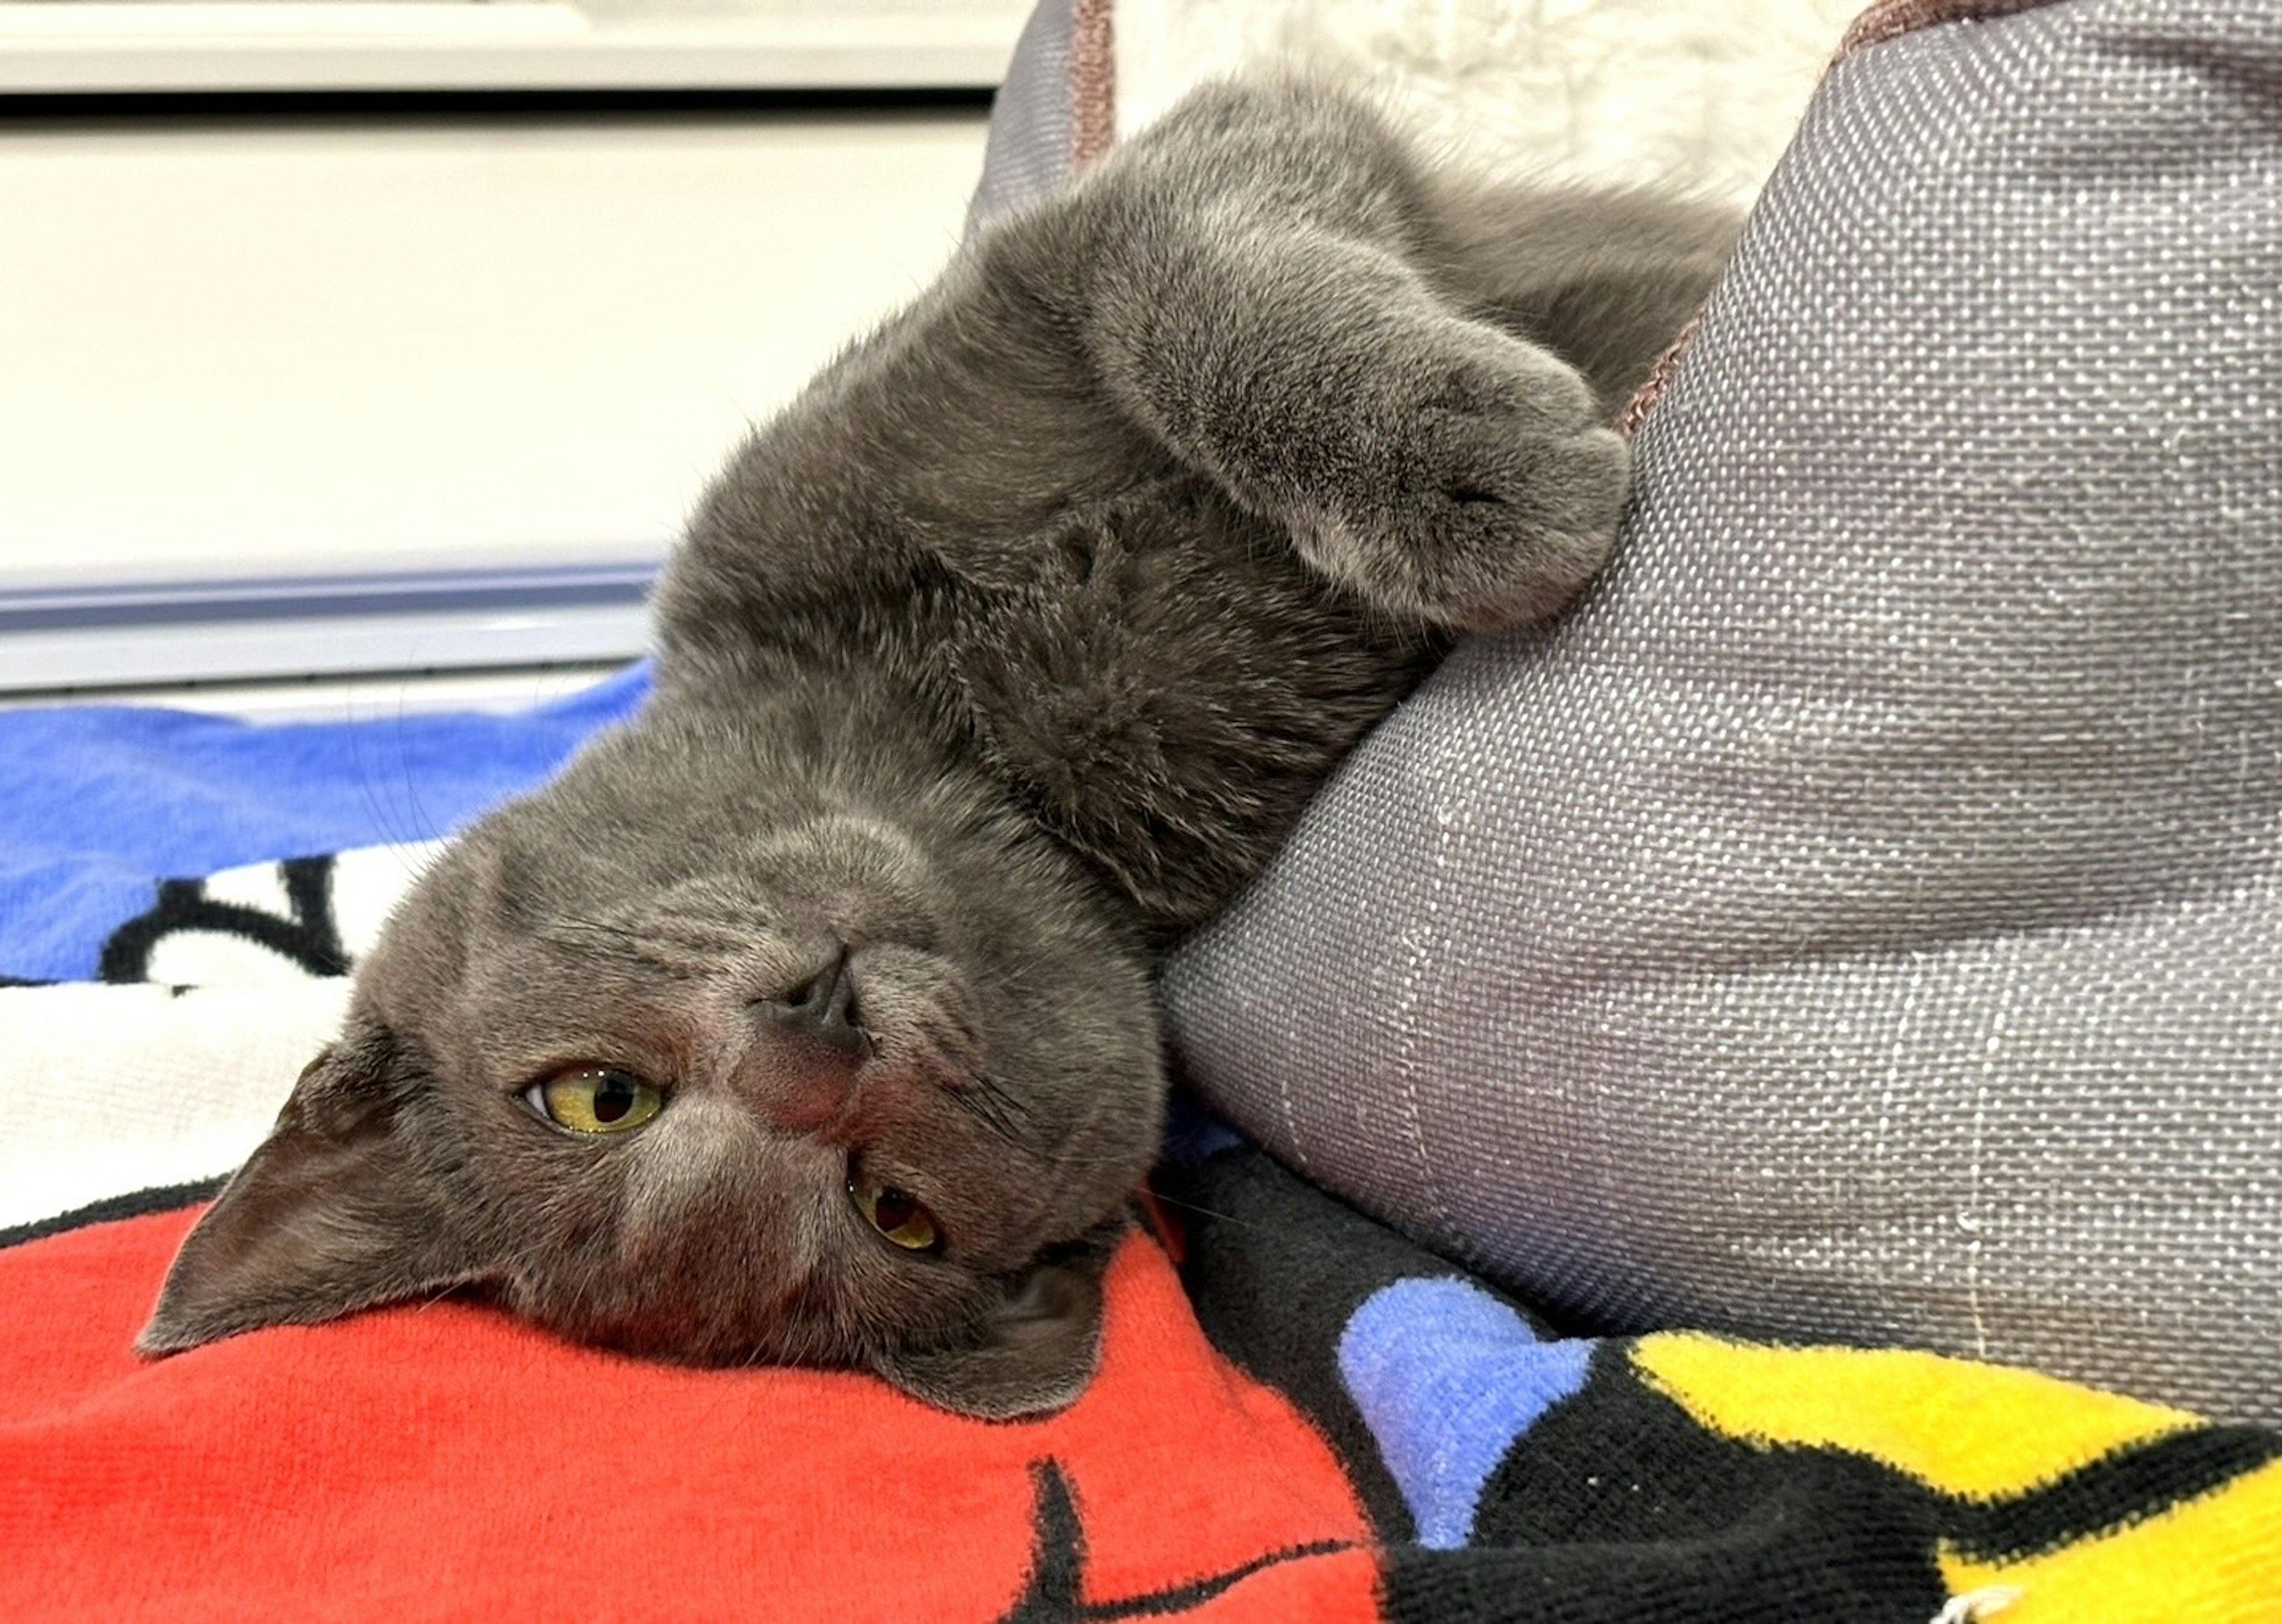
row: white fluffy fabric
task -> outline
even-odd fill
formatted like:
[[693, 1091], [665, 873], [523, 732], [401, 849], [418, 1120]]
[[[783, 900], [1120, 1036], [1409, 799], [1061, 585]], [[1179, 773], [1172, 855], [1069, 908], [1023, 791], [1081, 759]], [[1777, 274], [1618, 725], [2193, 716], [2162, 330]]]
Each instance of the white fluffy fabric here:
[[[243, 1162], [265, 1135], [301, 1069], [338, 1028], [349, 995], [346, 977], [316, 976], [243, 934], [187, 929], [169, 932], [152, 947], [147, 982], [128, 984], [78, 983], [0, 990], [0, 1023], [19, 1091], [43, 1108], [22, 1113], [0, 1141], [0, 1228], [48, 1218], [115, 1194], [220, 1177]], [[392, 906], [440, 847], [440, 842], [345, 851], [331, 865], [324, 900], [326, 921], [352, 960], [370, 949]], [[223, 871], [205, 880], [204, 895], [291, 923], [292, 909], [279, 865], [260, 864]]]
[[347, 979], [300, 976], [287, 983], [175, 990], [165, 985], [82, 983], [0, 991], [0, 1028], [11, 1045], [12, 1076], [21, 1098], [40, 1102], [40, 1109], [23, 1111], [0, 1142], [0, 1228], [44, 1219], [113, 1195], [219, 1177], [242, 1162], [264, 1136], [304, 1065], [336, 1031], [347, 1001]]
[[1153, 120], [1194, 83], [1243, 66], [1280, 64], [1370, 84], [1393, 111], [1442, 151], [1477, 165], [1559, 179], [1670, 185], [1743, 205], [1754, 197], [1785, 146], [1859, 0], [1117, 0], [1114, 15], [1118, 129], [1123, 136]]

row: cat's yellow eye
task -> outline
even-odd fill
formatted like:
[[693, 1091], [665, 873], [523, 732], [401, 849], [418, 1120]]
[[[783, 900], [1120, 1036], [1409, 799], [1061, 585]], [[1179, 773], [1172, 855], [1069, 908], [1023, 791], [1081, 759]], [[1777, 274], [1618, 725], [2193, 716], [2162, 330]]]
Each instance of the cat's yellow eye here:
[[914, 1252], [936, 1249], [941, 1236], [931, 1211], [906, 1192], [873, 1181], [859, 1173], [850, 1177], [847, 1188], [858, 1210], [876, 1231], [896, 1246]]
[[531, 1087], [524, 1096], [532, 1107], [556, 1125], [578, 1133], [601, 1135], [625, 1132], [641, 1126], [657, 1115], [664, 1102], [662, 1091], [630, 1072], [614, 1068], [577, 1067], [562, 1071]]

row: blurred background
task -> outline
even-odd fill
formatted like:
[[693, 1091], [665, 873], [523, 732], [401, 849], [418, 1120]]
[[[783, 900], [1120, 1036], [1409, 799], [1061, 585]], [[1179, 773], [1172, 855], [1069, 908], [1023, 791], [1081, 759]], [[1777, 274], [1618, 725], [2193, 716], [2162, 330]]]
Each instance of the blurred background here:
[[980, 167], [988, 108], [1028, 9], [1027, 0], [0, 0], [0, 703], [158, 698], [276, 715], [532, 700], [641, 652], [643, 589], [722, 456], [844, 343], [929, 281], [954, 246]]

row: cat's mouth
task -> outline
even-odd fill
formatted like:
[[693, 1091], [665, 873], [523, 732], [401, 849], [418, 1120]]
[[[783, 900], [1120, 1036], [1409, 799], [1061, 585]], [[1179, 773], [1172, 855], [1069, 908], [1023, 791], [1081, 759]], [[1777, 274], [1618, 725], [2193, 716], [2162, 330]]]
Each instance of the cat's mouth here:
[[649, 1296], [637, 1303], [611, 1306], [518, 1301], [513, 1291], [500, 1294], [508, 1307], [572, 1340], [634, 1356], [687, 1364], [718, 1366], [774, 1363], [835, 1366], [854, 1362], [860, 1348], [834, 1332], [846, 1309], [826, 1282], [811, 1275], [764, 1295], [747, 1286], [731, 1299], [701, 1302], [683, 1292]]

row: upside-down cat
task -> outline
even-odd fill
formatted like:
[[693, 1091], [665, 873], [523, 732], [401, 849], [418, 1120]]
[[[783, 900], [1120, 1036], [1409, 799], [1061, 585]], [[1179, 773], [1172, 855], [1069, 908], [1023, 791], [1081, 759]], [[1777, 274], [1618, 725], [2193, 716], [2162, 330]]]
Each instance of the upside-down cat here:
[[183, 1245], [140, 1347], [165, 1354], [248, 1330], [468, 1286], [570, 1336], [671, 1359], [864, 1366], [935, 1403], [990, 1418], [1051, 1410], [1076, 1396], [1095, 1363], [1101, 1270], [1157, 1145], [1166, 1083], [1152, 977], [1163, 946], [1225, 902], [1283, 837], [1316, 784], [1460, 631], [1503, 627], [1556, 610], [1605, 557], [1626, 491], [1626, 452], [1607, 422], [1697, 305], [1726, 255], [1733, 222], [1683, 200], [1507, 187], [1429, 167], [1359, 100], [1280, 82], [1201, 91], [1063, 194], [978, 232], [931, 291], [835, 362], [736, 455], [702, 505], [659, 592], [656, 689], [638, 718], [593, 742], [554, 783], [482, 819], [422, 878], [359, 971], [345, 1031], [305, 1071], [275, 1129]]

